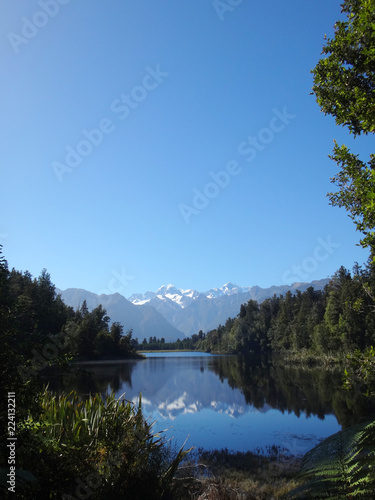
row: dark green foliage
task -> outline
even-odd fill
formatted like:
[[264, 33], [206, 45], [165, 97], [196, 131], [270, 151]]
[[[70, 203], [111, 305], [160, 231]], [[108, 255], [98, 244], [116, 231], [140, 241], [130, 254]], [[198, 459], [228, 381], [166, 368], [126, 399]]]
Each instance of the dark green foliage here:
[[368, 500], [374, 498], [375, 492], [375, 422], [365, 422], [348, 428], [329, 437], [305, 455], [302, 462], [299, 478], [305, 481], [303, 485], [291, 492], [286, 498], [330, 498], [334, 499], [355, 498], [364, 498]]
[[123, 328], [120, 323], [115, 322], [109, 327], [110, 318], [106, 315], [106, 310], [100, 305], [91, 311], [88, 310], [85, 300], [80, 308], [76, 313], [74, 318], [65, 325], [64, 332], [68, 338], [68, 341], [71, 352], [80, 359], [117, 359], [136, 356], [134, 345], [132, 343], [132, 332], [130, 329], [125, 336], [123, 333]]
[[[62, 488], [76, 474], [79, 467], [90, 467], [88, 459], [84, 452], [76, 454], [76, 448], [73, 442], [71, 449], [66, 442], [59, 452], [60, 440], [41, 433], [41, 426], [45, 431], [48, 426], [56, 425], [44, 421], [46, 407], [41, 411], [42, 400], [40, 394], [43, 381], [43, 375], [64, 368], [72, 357], [78, 355], [84, 358], [127, 357], [136, 356], [131, 340], [131, 331], [123, 335], [121, 324], [115, 323], [109, 328], [109, 319], [104, 309], [100, 306], [90, 312], [85, 302], [77, 312], [65, 305], [56, 291], [47, 272], [43, 270], [39, 278], [35, 279], [27, 272], [9, 271], [6, 260], [2, 256], [0, 247], [0, 368], [1, 387], [0, 408], [0, 433], [2, 440], [0, 447], [0, 481], [3, 487], [2, 475], [7, 455], [6, 441], [7, 431], [7, 392], [16, 393], [17, 453], [16, 471], [17, 491], [24, 499], [60, 498], [65, 491], [61, 490], [59, 496], [50, 496], [49, 487], [34, 497], [30, 493], [32, 485], [33, 474], [39, 480], [33, 488], [40, 488], [41, 476]], [[112, 422], [111, 431], [117, 427]], [[68, 452], [72, 459], [68, 460]], [[61, 478], [57, 471], [61, 470]]]
[[374, 332], [369, 326], [373, 315], [372, 300], [365, 291], [366, 279], [365, 275], [357, 265], [353, 276], [343, 267], [335, 274], [328, 288], [327, 304], [324, 319], [324, 329], [326, 336], [325, 345], [326, 349], [333, 350], [341, 350], [347, 352], [355, 348], [362, 349], [374, 341]]
[[[361, 232], [364, 236], [360, 241], [361, 247], [368, 248], [373, 252], [375, 247], [375, 155], [370, 155], [370, 161], [366, 163], [360, 160], [357, 155], [350, 153], [349, 149], [344, 145], [340, 146], [335, 142], [334, 153], [330, 158], [334, 160], [340, 168], [339, 172], [330, 180], [339, 188], [338, 192], [328, 194], [330, 202], [333, 206], [344, 207], [355, 224], [357, 230]], [[375, 88], [373, 92], [375, 95]]]
[[188, 452], [182, 450], [174, 451], [169, 447], [161, 434], [157, 434], [152, 431], [152, 425], [142, 417], [141, 398], [137, 407], [124, 399], [116, 399], [113, 394], [102, 399], [100, 395], [91, 396], [83, 401], [74, 393], [57, 396], [46, 391], [40, 396], [40, 414], [21, 423], [19, 432], [20, 438], [17, 449], [18, 462], [30, 471], [36, 479], [24, 494], [21, 489], [17, 498], [41, 500], [67, 498], [88, 498], [100, 500], [112, 498], [123, 499], [168, 499], [172, 489], [173, 478], [181, 461]]
[[135, 344], [132, 343], [136, 349], [141, 350], [150, 350], [154, 351], [165, 350], [193, 350], [197, 348], [198, 342], [204, 338], [205, 334], [204, 335], [201, 329], [198, 334], [194, 334], [190, 337], [187, 337], [181, 340], [179, 339], [175, 342], [166, 342], [164, 338], [158, 339], [155, 337], [150, 337], [148, 342], [146, 338], [145, 340], [144, 338], [141, 344], [139, 344], [137, 338]]
[[298, 292], [294, 295], [287, 291], [285, 296], [274, 297], [266, 300], [259, 305], [252, 300], [242, 305], [237, 318], [228, 320], [224, 326], [220, 325], [193, 344], [196, 349], [217, 353], [234, 353], [243, 354], [267, 352], [295, 352], [308, 351], [315, 356], [332, 353], [336, 356], [350, 352], [355, 349], [363, 350], [375, 342], [375, 328], [374, 283], [375, 279], [374, 266], [370, 260], [364, 269], [356, 265], [352, 273], [342, 267], [333, 277], [329, 285], [322, 291], [317, 291], [310, 287], [304, 293]]
[[134, 357], [135, 351], [131, 341], [131, 330], [124, 336], [121, 324], [115, 323], [109, 328], [109, 318], [101, 305], [90, 312], [85, 301], [76, 313], [71, 307], [66, 306], [57, 293], [49, 275], [44, 269], [39, 278], [33, 278], [27, 271], [23, 273], [15, 270], [9, 271], [6, 260], [0, 254], [0, 340], [2, 347], [0, 355], [1, 376], [4, 390], [14, 391], [19, 387], [18, 398], [27, 397], [33, 393], [31, 386], [43, 371], [50, 366], [66, 364], [71, 357], [78, 356], [83, 359], [117, 358]]
[[[347, 126], [353, 135], [375, 133], [375, 0], [345, 0], [342, 5], [342, 12], [346, 14], [347, 19], [336, 22], [334, 39], [328, 39], [323, 51], [325, 55], [318, 63], [313, 71], [314, 77], [314, 91], [319, 105], [324, 113], [334, 116], [337, 124]], [[334, 153], [331, 157], [341, 169], [332, 181], [339, 188], [338, 192], [328, 194], [332, 205], [345, 208], [356, 225], [356, 229], [362, 232], [364, 236], [359, 242], [364, 248], [369, 247], [372, 254], [375, 250], [375, 157], [372, 153], [367, 164], [351, 153], [345, 145], [341, 146], [335, 143]]]
[[333, 115], [338, 125], [346, 125], [355, 134], [375, 132], [375, 117], [374, 113], [375, 97], [375, 0], [345, 0], [342, 5], [342, 11], [348, 18], [335, 23], [335, 34], [333, 39], [328, 39], [323, 50], [325, 56], [319, 62], [313, 71], [314, 77], [314, 85], [313, 90], [316, 95], [318, 103], [324, 113]]
[[[29, 412], [33, 412], [37, 407], [35, 396], [38, 386], [38, 370], [31, 369], [31, 361], [37, 351], [42, 353], [48, 338], [48, 322], [51, 321], [51, 328], [60, 328], [65, 318], [69, 318], [70, 309], [60, 303], [54, 303], [52, 296], [54, 292], [48, 276], [45, 272], [39, 280], [32, 280], [31, 275], [27, 272], [23, 274], [14, 270], [10, 272], [6, 261], [3, 257], [0, 250], [0, 377], [1, 381], [0, 414], [0, 436], [6, 436], [7, 392], [15, 392], [17, 396], [17, 418], [22, 420]], [[53, 312], [56, 316], [46, 314], [46, 318], [40, 306], [39, 300], [53, 307]], [[49, 364], [49, 360], [45, 360], [45, 367]], [[59, 333], [53, 330], [49, 333]], [[0, 455], [0, 466], [2, 465]]]
[[356, 350], [352, 354], [348, 355], [349, 365], [345, 370], [344, 384], [347, 389], [355, 388], [368, 397], [375, 398], [375, 350], [373, 346], [371, 346], [363, 352]]

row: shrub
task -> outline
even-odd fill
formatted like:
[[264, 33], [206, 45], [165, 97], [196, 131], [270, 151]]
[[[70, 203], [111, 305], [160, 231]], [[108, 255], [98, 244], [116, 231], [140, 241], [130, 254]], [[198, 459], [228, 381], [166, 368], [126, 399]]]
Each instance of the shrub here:
[[166, 499], [170, 497], [173, 486], [173, 479], [180, 463], [188, 451], [173, 451], [162, 434], [153, 432], [152, 425], [143, 417], [140, 398], [138, 406], [122, 398], [116, 399], [113, 393], [104, 399], [98, 394], [83, 400], [79, 398], [75, 392], [58, 396], [45, 390], [40, 397], [40, 415], [38, 420], [30, 418], [20, 426], [18, 454], [19, 460], [17, 464], [34, 475], [38, 481], [25, 495], [20, 491], [19, 498], [36, 499], [40, 500], [49, 499], [69, 500], [78, 499], [102, 500], [109, 499]]

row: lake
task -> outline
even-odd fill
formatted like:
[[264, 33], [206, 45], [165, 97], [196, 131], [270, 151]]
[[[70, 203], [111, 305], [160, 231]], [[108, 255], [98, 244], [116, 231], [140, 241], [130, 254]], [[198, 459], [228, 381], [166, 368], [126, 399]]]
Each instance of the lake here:
[[64, 375], [62, 380], [50, 382], [53, 389], [69, 391], [75, 389], [80, 393], [99, 392], [103, 395], [113, 390], [118, 397], [125, 393], [125, 398], [137, 404], [140, 392], [142, 396], [142, 406], [145, 416], [155, 422], [154, 429], [158, 431], [167, 430], [165, 436], [173, 438], [179, 447], [187, 440], [186, 446], [201, 447], [205, 449], [224, 448], [236, 451], [244, 451], [276, 445], [283, 447], [293, 454], [303, 454], [317, 444], [322, 439], [355, 422], [369, 410], [361, 396], [342, 390], [341, 372], [325, 371], [318, 369], [305, 370], [284, 367], [282, 361], [266, 357], [245, 358], [237, 356], [217, 356], [195, 352], [175, 353], [149, 353], [146, 360], [129, 360], [120, 362], [102, 363], [97, 362], [80, 366], [82, 372]]

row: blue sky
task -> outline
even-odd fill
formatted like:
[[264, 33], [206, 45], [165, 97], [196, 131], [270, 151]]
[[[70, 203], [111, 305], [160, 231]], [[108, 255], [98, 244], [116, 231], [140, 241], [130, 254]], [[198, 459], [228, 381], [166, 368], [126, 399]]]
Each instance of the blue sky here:
[[37, 276], [45, 267], [58, 288], [80, 287], [96, 293], [121, 292], [124, 296], [156, 289], [164, 283], [204, 291], [231, 281], [244, 286], [268, 286], [295, 281], [308, 281], [330, 276], [342, 265], [351, 268], [355, 261], [365, 262], [368, 254], [356, 246], [360, 237], [344, 209], [330, 207], [325, 194], [335, 187], [329, 182], [337, 167], [329, 158], [335, 140], [346, 144], [367, 161], [370, 151], [370, 138], [353, 138], [330, 117], [322, 114], [311, 93], [312, 70], [321, 56], [324, 34], [332, 35], [334, 22], [340, 17], [340, 1], [249, 1], [176, 0], [172, 2], [144, 0], [26, 0], [4, 0], [1, 7], [0, 30], [1, 93], [0, 140], [1, 189], [0, 242], [9, 265]]

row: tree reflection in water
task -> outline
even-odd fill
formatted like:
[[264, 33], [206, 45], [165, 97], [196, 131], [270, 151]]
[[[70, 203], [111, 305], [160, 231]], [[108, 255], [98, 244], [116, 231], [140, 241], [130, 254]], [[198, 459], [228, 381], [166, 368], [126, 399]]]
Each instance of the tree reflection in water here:
[[[299, 416], [303, 413], [307, 416], [313, 415], [323, 420], [326, 415], [335, 415], [340, 425], [344, 428], [373, 413], [375, 408], [359, 393], [342, 390], [342, 374], [340, 370], [323, 370], [319, 368], [307, 369], [283, 366], [282, 360], [268, 356], [248, 357], [235, 356], [187, 357], [167, 357], [150, 358], [146, 360], [131, 360], [113, 363], [97, 363], [71, 368], [70, 372], [50, 381], [50, 389], [68, 392], [74, 389], [81, 394], [95, 393], [106, 394], [113, 391], [117, 394], [125, 392], [127, 398], [132, 399], [140, 392], [145, 393], [148, 400], [158, 408], [170, 398], [176, 400], [188, 391], [190, 400], [199, 402], [198, 409], [211, 408], [215, 397], [222, 403], [232, 404], [231, 395], [232, 391], [221, 390], [216, 396], [217, 386], [212, 378], [208, 378], [208, 373], [213, 373], [223, 384], [225, 380], [231, 389], [238, 390], [243, 394], [246, 404], [262, 411], [267, 407]], [[132, 383], [136, 372], [136, 386]], [[183, 369], [186, 376], [182, 377]], [[175, 379], [174, 385], [170, 379]]]
[[374, 413], [374, 405], [366, 398], [358, 392], [343, 390], [342, 385], [342, 373], [341, 369], [325, 370], [318, 368], [282, 367], [282, 360], [272, 360], [271, 356], [254, 357], [224, 356], [216, 358], [210, 367], [222, 380], [226, 379], [231, 388], [239, 388], [244, 395], [246, 403], [260, 410], [266, 404], [282, 412], [292, 412], [299, 416], [303, 411], [307, 416], [315, 415], [322, 419], [329, 414], [333, 414], [337, 417], [339, 424], [345, 428], [356, 423], [360, 419]]

